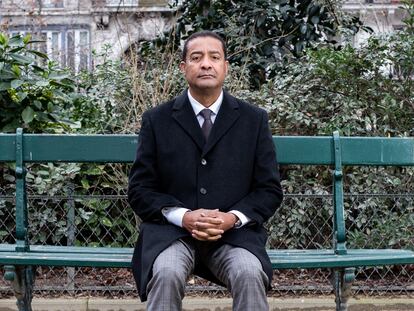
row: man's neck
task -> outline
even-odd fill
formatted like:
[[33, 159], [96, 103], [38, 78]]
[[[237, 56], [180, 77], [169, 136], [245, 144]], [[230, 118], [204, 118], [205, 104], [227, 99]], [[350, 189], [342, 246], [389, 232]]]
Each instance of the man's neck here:
[[210, 91], [203, 92], [195, 91], [196, 90], [190, 88], [189, 91], [192, 97], [205, 107], [207, 108], [211, 106], [217, 100], [220, 95], [222, 90], [220, 89], [217, 91], [212, 92]]

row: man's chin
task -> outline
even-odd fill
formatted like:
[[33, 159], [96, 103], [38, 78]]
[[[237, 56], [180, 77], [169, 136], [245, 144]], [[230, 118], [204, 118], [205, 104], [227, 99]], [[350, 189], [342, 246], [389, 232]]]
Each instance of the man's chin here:
[[197, 87], [195, 88], [208, 90], [213, 89], [221, 87], [216, 83], [212, 81], [204, 81], [204, 83], [199, 83], [194, 86]]

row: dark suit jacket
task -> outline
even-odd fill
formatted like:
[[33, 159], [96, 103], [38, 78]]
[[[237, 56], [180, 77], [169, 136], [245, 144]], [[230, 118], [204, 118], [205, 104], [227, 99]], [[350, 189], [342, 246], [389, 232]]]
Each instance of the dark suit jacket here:
[[[132, 261], [133, 271], [142, 302], [146, 300], [146, 287], [151, 276], [152, 264], [159, 253], [177, 239], [190, 236], [186, 230], [168, 223], [161, 212], [164, 207], [185, 207], [192, 210], [203, 208], [223, 211], [238, 210], [250, 218], [253, 222], [241, 228], [228, 230], [218, 242], [213, 242], [218, 246], [226, 243], [245, 248], [255, 254], [261, 262], [264, 270], [271, 281], [272, 273], [271, 264], [265, 250], [267, 234], [262, 225], [275, 211], [282, 201], [282, 194], [273, 142], [268, 126], [267, 114], [264, 110], [237, 99], [225, 92], [223, 101], [207, 142], [206, 143], [186, 92], [180, 96], [144, 113], [141, 128], [136, 159], [130, 173], [128, 196], [129, 202], [134, 211], [143, 221]], [[218, 282], [206, 267], [197, 266], [195, 273], [213, 281]]]

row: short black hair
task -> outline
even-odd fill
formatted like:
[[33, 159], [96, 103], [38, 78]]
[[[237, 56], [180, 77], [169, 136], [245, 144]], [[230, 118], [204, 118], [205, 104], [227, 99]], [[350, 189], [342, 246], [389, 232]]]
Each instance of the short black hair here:
[[220, 41], [221, 42], [224, 54], [224, 58], [227, 59], [227, 49], [226, 44], [222, 37], [221, 37], [216, 33], [212, 31], [200, 31], [195, 33], [194, 33], [188, 37], [185, 41], [181, 56], [181, 60], [184, 61], [186, 60], [189, 42], [193, 40], [194, 39], [201, 37], [211, 37], [216, 39]]

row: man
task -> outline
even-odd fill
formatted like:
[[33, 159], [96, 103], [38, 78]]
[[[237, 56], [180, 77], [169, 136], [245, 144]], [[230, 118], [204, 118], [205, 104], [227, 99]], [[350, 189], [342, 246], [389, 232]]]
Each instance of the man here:
[[142, 122], [136, 159], [130, 174], [128, 194], [130, 205], [142, 221], [139, 238], [135, 250], [132, 265], [141, 301], [148, 300], [147, 310], [181, 310], [186, 280], [193, 273], [227, 286], [233, 296], [233, 310], [268, 310], [266, 291], [270, 286], [272, 274], [271, 264], [265, 250], [267, 235], [262, 225], [275, 211], [282, 201], [282, 192], [279, 180], [275, 153], [265, 111], [233, 97], [222, 89], [229, 65], [227, 60], [225, 42], [213, 32], [206, 31], [193, 34], [185, 41], [180, 68], [188, 83], [188, 90], [176, 98], [144, 113]]

